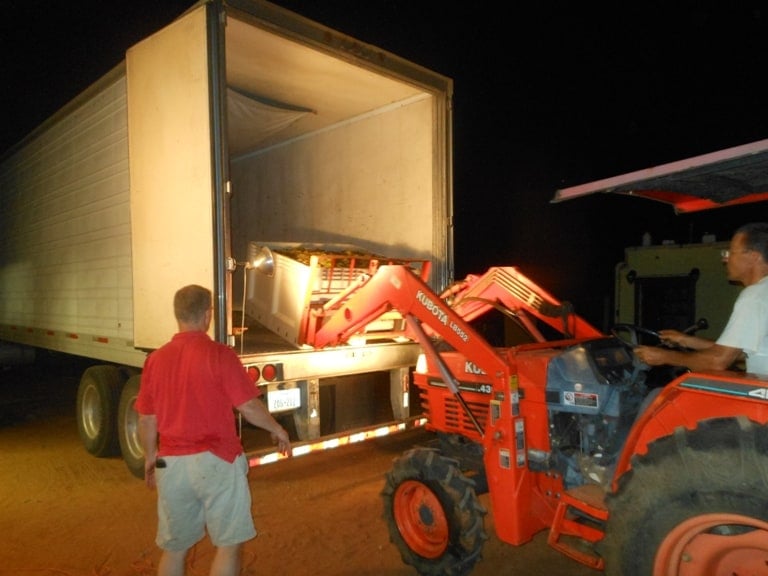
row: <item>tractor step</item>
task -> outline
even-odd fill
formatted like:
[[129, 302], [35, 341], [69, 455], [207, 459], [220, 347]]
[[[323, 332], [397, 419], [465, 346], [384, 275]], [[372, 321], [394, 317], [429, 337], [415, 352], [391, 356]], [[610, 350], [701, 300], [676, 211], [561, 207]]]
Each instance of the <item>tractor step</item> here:
[[605, 491], [598, 485], [589, 484], [571, 489], [563, 494], [555, 512], [555, 516], [548, 537], [548, 544], [557, 550], [583, 564], [599, 570], [604, 569], [604, 561], [594, 549], [594, 544], [604, 537], [604, 524], [608, 517], [608, 511], [604, 502]]

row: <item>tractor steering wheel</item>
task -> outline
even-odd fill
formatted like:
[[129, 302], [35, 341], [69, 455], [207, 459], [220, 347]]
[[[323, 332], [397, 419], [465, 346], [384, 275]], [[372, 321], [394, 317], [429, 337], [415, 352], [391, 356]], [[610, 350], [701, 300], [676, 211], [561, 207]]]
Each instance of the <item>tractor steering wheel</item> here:
[[[628, 347], [632, 349], [642, 344], [647, 344], [640, 342], [640, 335], [650, 336], [654, 340], [646, 345], [648, 345], [680, 350], [685, 350], [686, 348], [675, 343], [663, 340], [659, 332], [638, 325], [627, 323], [620, 323], [614, 325], [611, 330], [611, 334], [623, 342]], [[701, 318], [692, 325], [681, 331], [686, 334], [695, 334], [698, 330], [707, 329], [709, 325], [706, 318]]]
[[[642, 344], [646, 345], [678, 350], [685, 350], [687, 349], [675, 343], [663, 340], [659, 332], [637, 325], [625, 323], [627, 324], [615, 324], [610, 333], [619, 340], [632, 352], [633, 364], [636, 371], [647, 372], [647, 377], [645, 382], [649, 389], [657, 388], [665, 385], [684, 373], [688, 371], [686, 367], [665, 365], [651, 367], [640, 360], [634, 353], [634, 349]], [[684, 333], [691, 334], [700, 329], [705, 329], [709, 326], [706, 320], [702, 319], [692, 326], [684, 330]], [[652, 342], [640, 342], [641, 334], [651, 338]]]
[[630, 348], [634, 348], [640, 345], [640, 335], [644, 335], [652, 337], [654, 342], [648, 345], [663, 346], [661, 335], [656, 331], [637, 325], [625, 323], [621, 323], [613, 326], [611, 330], [611, 334], [620, 340]]

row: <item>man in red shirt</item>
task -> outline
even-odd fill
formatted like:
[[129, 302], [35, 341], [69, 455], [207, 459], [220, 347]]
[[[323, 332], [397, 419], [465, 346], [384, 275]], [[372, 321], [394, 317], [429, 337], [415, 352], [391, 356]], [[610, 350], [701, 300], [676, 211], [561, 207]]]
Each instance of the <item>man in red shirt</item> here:
[[291, 448], [288, 434], [274, 419], [259, 398], [260, 392], [248, 377], [237, 355], [227, 346], [213, 341], [207, 334], [212, 316], [212, 295], [208, 289], [194, 284], [180, 289], [174, 297], [174, 311], [179, 330], [168, 343], [150, 354], [145, 363], [135, 408], [139, 414], [139, 432], [145, 456], [145, 481], [148, 487], [158, 491], [158, 525], [156, 542], [163, 551], [158, 568], [158, 576], [183, 576], [187, 552], [207, 531], [216, 550], [210, 570], [211, 575], [223, 576], [239, 574], [242, 543], [256, 536], [250, 509], [251, 499], [247, 475], [249, 467], [237, 431], [233, 409], [238, 410], [247, 421], [270, 432], [281, 453], [289, 455]]

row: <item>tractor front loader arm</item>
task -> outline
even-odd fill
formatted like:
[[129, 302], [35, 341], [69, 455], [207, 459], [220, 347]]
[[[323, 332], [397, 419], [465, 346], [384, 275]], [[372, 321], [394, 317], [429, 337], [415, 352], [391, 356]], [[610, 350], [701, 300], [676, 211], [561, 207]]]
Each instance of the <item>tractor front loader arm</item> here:
[[576, 314], [569, 303], [559, 301], [513, 267], [493, 267], [481, 276], [469, 275], [464, 280], [453, 285], [441, 294], [441, 298], [450, 301], [453, 309], [466, 321], [470, 321], [483, 314], [491, 308], [496, 308], [505, 313], [517, 317], [531, 335], [538, 341], [547, 341], [527, 315], [532, 315], [562, 334], [566, 338], [589, 338], [603, 336], [601, 332]]
[[344, 343], [376, 318], [393, 309], [403, 315], [407, 322], [407, 337], [418, 340], [422, 349], [439, 368], [443, 379], [482, 438], [484, 431], [462, 396], [456, 379], [435, 348], [423, 325], [439, 336], [488, 374], [494, 382], [494, 389], [507, 390], [510, 385], [509, 367], [490, 344], [484, 339], [455, 311], [431, 290], [429, 286], [406, 266], [398, 265], [381, 266], [377, 272], [348, 293], [333, 315], [329, 316], [314, 333], [312, 343], [317, 348]]
[[[390, 310], [396, 310], [405, 317], [409, 317], [409, 328], [403, 334], [411, 339], [419, 339], [410, 326], [416, 320], [427, 328], [428, 333], [437, 335], [475, 363], [489, 375], [501, 378], [508, 373], [508, 366], [491, 345], [471, 327], [467, 321], [431, 290], [429, 286], [408, 267], [403, 265], [387, 265], [381, 267], [347, 294], [333, 314], [323, 318], [308, 343], [317, 348], [345, 343], [368, 324]], [[428, 343], [421, 341], [422, 347]]]

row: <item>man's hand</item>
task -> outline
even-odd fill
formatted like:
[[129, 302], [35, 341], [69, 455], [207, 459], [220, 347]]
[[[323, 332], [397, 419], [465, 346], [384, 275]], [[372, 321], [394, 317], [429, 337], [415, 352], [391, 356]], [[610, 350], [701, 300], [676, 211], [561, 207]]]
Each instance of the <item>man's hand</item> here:
[[156, 466], [154, 460], [148, 461], [145, 460], [144, 471], [144, 479], [146, 486], [150, 489], [156, 489], [156, 478], [155, 474]]
[[271, 433], [272, 440], [277, 446], [280, 453], [289, 457], [292, 453], [289, 436], [286, 430], [279, 426], [277, 431]]
[[680, 331], [669, 329], [659, 330], [659, 333], [661, 343], [667, 345], [673, 345], [682, 348], [688, 347], [685, 342], [691, 336]]
[[138, 433], [145, 459], [144, 470], [144, 477], [146, 486], [151, 489], [156, 489], [156, 480], [155, 473], [158, 444], [158, 435], [157, 418], [155, 414], [151, 415], [139, 414], [138, 427]]
[[633, 352], [638, 359], [648, 366], [656, 366], [670, 363], [668, 362], [668, 351], [661, 348], [649, 346], [638, 346], [633, 349]]

